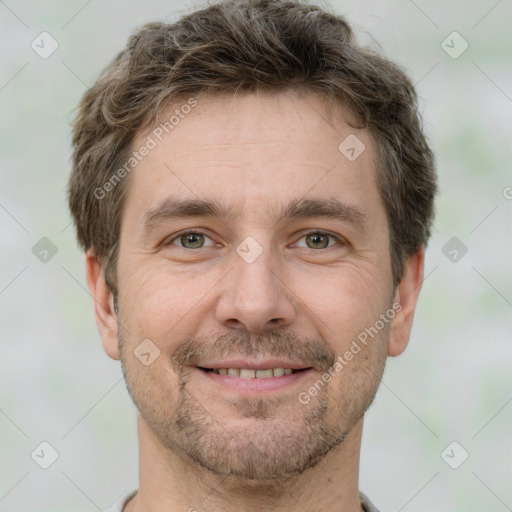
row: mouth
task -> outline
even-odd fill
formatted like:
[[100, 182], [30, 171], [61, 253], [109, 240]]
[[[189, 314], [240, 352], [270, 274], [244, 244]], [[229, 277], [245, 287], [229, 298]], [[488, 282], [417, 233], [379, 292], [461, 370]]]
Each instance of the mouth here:
[[276, 377], [282, 377], [282, 376], [309, 370], [310, 368], [305, 368], [297, 369], [276, 367], [276, 368], [261, 369], [241, 368], [209, 368], [197, 367], [201, 370], [208, 373], [209, 372], [219, 375], [228, 375], [232, 377], [237, 377], [245, 379], [264, 379]]
[[208, 365], [195, 367], [201, 379], [206, 379], [206, 382], [209, 386], [214, 385], [225, 391], [233, 391], [247, 395], [260, 395], [264, 393], [281, 390], [295, 386], [314, 371], [312, 367], [298, 368], [293, 368], [281, 366], [273, 366], [263, 367], [257, 364], [258, 368], [250, 367], [236, 367], [232, 366], [224, 367], [212, 367]]

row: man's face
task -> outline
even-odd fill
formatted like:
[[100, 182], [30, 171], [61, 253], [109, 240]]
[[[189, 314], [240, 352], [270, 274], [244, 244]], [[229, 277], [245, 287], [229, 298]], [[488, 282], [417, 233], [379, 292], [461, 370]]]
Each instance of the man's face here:
[[[365, 131], [356, 133], [366, 148], [355, 161], [337, 148], [354, 131], [339, 115], [336, 130], [324, 118], [324, 106], [318, 96], [287, 93], [272, 96], [246, 95], [204, 98], [162, 141], [150, 134], [157, 144], [132, 172], [125, 198], [118, 265], [120, 355], [130, 393], [144, 420], [164, 448], [184, 459], [191, 460], [219, 474], [231, 474], [247, 479], [279, 479], [298, 474], [319, 462], [332, 448], [340, 444], [364, 413], [374, 397], [385, 363], [390, 328], [387, 323], [356, 355], [305, 400], [299, 400], [351, 346], [358, 335], [371, 326], [392, 306], [393, 292], [386, 213], [376, 185], [375, 144]], [[231, 216], [208, 215], [204, 208], [189, 206], [176, 215], [176, 201], [219, 203]], [[294, 368], [294, 373], [243, 371], [241, 376], [222, 374], [221, 368], [251, 369]], [[136, 150], [147, 142], [147, 133], [140, 135], [131, 147]]]

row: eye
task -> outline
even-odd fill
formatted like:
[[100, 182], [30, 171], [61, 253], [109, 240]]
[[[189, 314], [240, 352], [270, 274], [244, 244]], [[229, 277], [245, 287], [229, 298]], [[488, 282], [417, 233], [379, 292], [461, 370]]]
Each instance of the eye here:
[[[182, 248], [189, 249], [198, 249], [206, 247], [212, 247], [216, 245], [211, 238], [202, 232], [190, 230], [190, 231], [180, 233], [163, 244], [164, 246], [177, 245]], [[300, 240], [305, 240], [306, 245], [296, 244], [300, 247], [304, 247], [315, 250], [318, 249], [325, 249], [337, 244], [340, 245], [345, 245], [344, 241], [337, 237], [328, 233], [317, 231], [305, 234]], [[205, 240], [210, 240], [210, 245], [205, 245]], [[334, 240], [334, 244], [330, 242]]]
[[[205, 247], [205, 239], [211, 240], [212, 239], [203, 233], [196, 231], [187, 231], [179, 234], [167, 242], [164, 243], [164, 245], [178, 245], [183, 248], [188, 249], [197, 249]], [[216, 245], [213, 243], [209, 245], [210, 247]], [[179, 243], [174, 243], [177, 241]]]
[[[324, 232], [311, 232], [302, 237], [301, 240], [305, 239], [306, 243], [306, 247], [310, 249], [324, 249], [329, 247], [330, 239], [334, 240], [343, 245], [343, 243], [341, 240], [334, 236]], [[303, 245], [298, 246], [304, 247]]]

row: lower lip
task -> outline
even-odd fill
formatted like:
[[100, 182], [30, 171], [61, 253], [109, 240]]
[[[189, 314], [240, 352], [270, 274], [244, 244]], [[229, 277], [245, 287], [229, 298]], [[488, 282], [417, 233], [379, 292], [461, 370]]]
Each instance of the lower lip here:
[[212, 372], [207, 372], [197, 368], [196, 371], [200, 373], [203, 377], [209, 379], [209, 382], [213, 382], [227, 389], [242, 392], [249, 392], [254, 393], [278, 390], [288, 388], [308, 377], [313, 369], [307, 369], [278, 377], [260, 378], [255, 378], [247, 379], [234, 376], [217, 374]]

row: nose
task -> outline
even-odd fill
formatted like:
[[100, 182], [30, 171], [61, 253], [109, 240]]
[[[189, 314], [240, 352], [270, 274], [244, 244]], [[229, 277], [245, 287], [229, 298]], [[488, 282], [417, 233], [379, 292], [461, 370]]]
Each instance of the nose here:
[[294, 295], [282, 271], [276, 264], [271, 261], [270, 251], [265, 251], [254, 261], [248, 262], [234, 253], [234, 267], [229, 274], [217, 303], [216, 312], [216, 318], [218, 322], [232, 329], [244, 329], [253, 333], [261, 333], [269, 330], [287, 326], [294, 322], [296, 314], [293, 297]]

